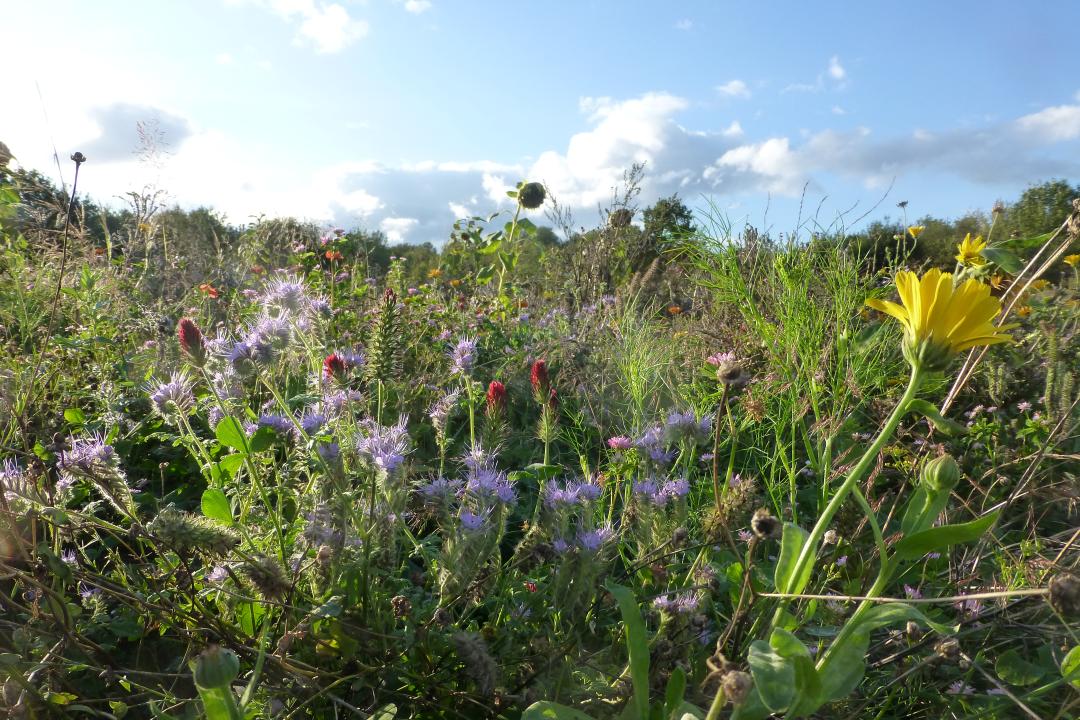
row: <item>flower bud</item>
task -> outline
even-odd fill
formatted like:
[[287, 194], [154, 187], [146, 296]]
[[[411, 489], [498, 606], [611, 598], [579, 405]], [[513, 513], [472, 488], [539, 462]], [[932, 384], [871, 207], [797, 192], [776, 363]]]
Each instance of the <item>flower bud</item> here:
[[177, 331], [179, 343], [182, 351], [196, 367], [201, 367], [206, 364], [207, 354], [205, 340], [198, 326], [190, 318], [182, 318], [179, 322]]
[[533, 210], [539, 208], [544, 202], [546, 198], [546, 191], [543, 185], [538, 182], [529, 182], [521, 186], [518, 191], [518, 201], [521, 206], [528, 210]]
[[538, 359], [533, 363], [530, 373], [530, 381], [538, 403], [543, 403], [549, 393], [549, 378], [546, 363], [543, 359]]
[[962, 475], [960, 468], [951, 455], [945, 454], [925, 462], [920, 475], [920, 481], [932, 490], [939, 492], [947, 492], [957, 485]]
[[240, 664], [237, 655], [232, 651], [213, 644], [202, 652], [192, 663], [194, 679], [196, 686], [201, 689], [227, 689], [239, 674]]
[[324, 377], [328, 380], [334, 380], [341, 381], [345, 378], [346, 368], [346, 364], [343, 358], [335, 352], [329, 355], [324, 359], [323, 368]]
[[781, 522], [776, 518], [766, 509], [763, 508], [756, 511], [752, 517], [751, 522], [751, 529], [757, 537], [763, 540], [779, 536], [781, 532]]
[[486, 397], [487, 403], [487, 410], [489, 415], [501, 413], [505, 408], [507, 400], [507, 393], [504, 383], [494, 380], [489, 383]]

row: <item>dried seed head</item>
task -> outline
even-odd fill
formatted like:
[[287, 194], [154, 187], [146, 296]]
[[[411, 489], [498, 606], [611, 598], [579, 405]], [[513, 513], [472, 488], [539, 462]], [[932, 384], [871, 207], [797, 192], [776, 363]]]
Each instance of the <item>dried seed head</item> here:
[[737, 389], [743, 387], [749, 382], [750, 376], [741, 363], [734, 360], [730, 360], [720, 364], [717, 368], [717, 380], [724, 385], [731, 389]]
[[733, 671], [726, 674], [721, 681], [721, 687], [727, 699], [734, 705], [739, 705], [746, 701], [753, 686], [753, 682], [751, 677], [748, 673], [740, 671]]
[[935, 647], [935, 653], [942, 659], [949, 662], [955, 662], [959, 659], [960, 653], [960, 644], [956, 639], [951, 637], [941, 640]]
[[490, 696], [494, 690], [498, 679], [498, 666], [492, 657], [483, 639], [475, 633], [459, 632], [452, 636], [451, 641], [454, 646], [456, 654], [463, 664], [465, 675], [475, 683], [480, 694], [484, 696]]
[[686, 543], [689, 537], [689, 532], [685, 527], [681, 527], [676, 528], [672, 536], [672, 542], [675, 547], [681, 547]]
[[1049, 602], [1054, 609], [1067, 619], [1080, 616], [1080, 579], [1070, 574], [1062, 574], [1054, 577], [1049, 584]]
[[830, 529], [824, 535], [822, 541], [823, 545], [836, 545], [840, 538], [838, 533], [834, 530]]
[[406, 617], [410, 614], [412, 607], [410, 600], [406, 597], [402, 595], [398, 595], [391, 599], [391, 605], [395, 618], [401, 619]]
[[778, 537], [781, 532], [781, 522], [776, 518], [766, 509], [763, 508], [756, 511], [752, 517], [751, 522], [751, 529], [758, 538], [763, 539]]
[[916, 642], [922, 637], [922, 632], [918, 625], [915, 621], [908, 621], [905, 628], [905, 633], [908, 639], [912, 642]]
[[445, 608], [439, 607], [434, 612], [432, 618], [432, 622], [441, 627], [446, 627], [450, 625], [452, 621], [452, 618], [450, 614]]
[[322, 545], [317, 549], [316, 560], [320, 565], [326, 565], [331, 561], [333, 554], [333, 548], [328, 545]]
[[613, 228], [623, 228], [629, 226], [633, 217], [633, 211], [628, 208], [619, 208], [609, 214], [608, 219], [609, 225]]

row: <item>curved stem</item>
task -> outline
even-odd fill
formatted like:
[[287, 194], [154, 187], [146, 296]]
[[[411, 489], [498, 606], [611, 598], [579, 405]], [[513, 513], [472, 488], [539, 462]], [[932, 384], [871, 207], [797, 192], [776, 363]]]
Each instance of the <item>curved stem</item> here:
[[[911, 401], [915, 398], [923, 377], [918, 369], [913, 368], [907, 388], [877, 437], [845, 479], [821, 514], [801, 550], [790, 578], [790, 582], [796, 582], [803, 574], [807, 565], [816, 559], [818, 546], [829, 525], [847, 497], [868, 472], [882, 449], [892, 436], [901, 420], [906, 414]], [[776, 610], [771, 624], [773, 628], [780, 622], [788, 601], [781, 601]], [[781, 592], [790, 593], [794, 592], [795, 588], [787, 586]]]

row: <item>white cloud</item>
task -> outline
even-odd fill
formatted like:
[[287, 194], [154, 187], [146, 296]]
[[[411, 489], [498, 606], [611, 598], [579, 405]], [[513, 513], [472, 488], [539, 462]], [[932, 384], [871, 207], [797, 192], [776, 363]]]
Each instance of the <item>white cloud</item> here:
[[688, 31], [692, 29], [694, 25], [693, 21], [689, 19], [681, 19], [676, 22], [674, 26], [677, 30], [684, 31]]
[[223, 52], [218, 54], [215, 58], [215, 63], [222, 65], [229, 65], [234, 62], [234, 58], [229, 52]]
[[740, 123], [736, 120], [731, 123], [721, 134], [726, 137], [741, 137], [744, 133], [743, 129]]
[[407, 12], [418, 15], [424, 13], [432, 7], [432, 2], [429, 0], [406, 0], [404, 3], [404, 7]]
[[[339, 52], [368, 34], [370, 28], [367, 21], [353, 18], [345, 7], [337, 3], [320, 0], [246, 0], [247, 2], [272, 11], [283, 19], [298, 26], [294, 42], [303, 45], [311, 45], [319, 54], [329, 54]], [[242, 5], [245, 0], [239, 0]]]
[[419, 224], [419, 220], [414, 218], [400, 217], [389, 217], [382, 220], [379, 227], [385, 235], [388, 241], [392, 243], [397, 243], [405, 241], [409, 231]]
[[838, 105], [834, 105], [831, 109], [832, 114], [840, 116], [846, 115], [847, 111], [842, 107]]
[[1038, 112], [1024, 116], [1016, 120], [1016, 126], [1020, 131], [1037, 139], [1052, 142], [1075, 139], [1080, 136], [1080, 105], [1064, 105], [1046, 108]]
[[751, 93], [747, 85], [744, 81], [738, 79], [734, 79], [726, 83], [716, 86], [715, 89], [719, 94], [731, 97], [749, 97]]
[[845, 79], [847, 73], [845, 69], [841, 64], [838, 56], [835, 55], [830, 58], [828, 70], [829, 76], [838, 81]]

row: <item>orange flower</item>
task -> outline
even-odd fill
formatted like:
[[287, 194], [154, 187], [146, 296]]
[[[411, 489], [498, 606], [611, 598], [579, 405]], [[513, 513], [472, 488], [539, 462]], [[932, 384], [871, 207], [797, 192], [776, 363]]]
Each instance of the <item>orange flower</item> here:
[[682, 313], [682, 308], [678, 305], [673, 304], [667, 308], [667, 312], [671, 315], [677, 315]]
[[449, 284], [453, 287], [457, 287], [461, 285], [461, 280], [456, 278], [451, 280]]
[[198, 289], [206, 295], [212, 299], [218, 299], [220, 295], [220, 291], [209, 283], [201, 283]]
[[343, 257], [341, 252], [337, 250], [326, 250], [325, 255], [326, 259], [330, 261], [340, 261]]

